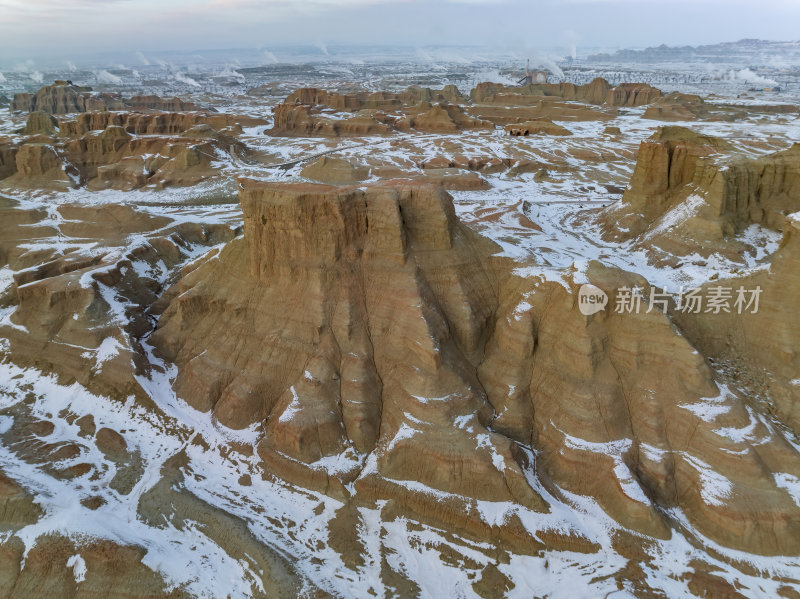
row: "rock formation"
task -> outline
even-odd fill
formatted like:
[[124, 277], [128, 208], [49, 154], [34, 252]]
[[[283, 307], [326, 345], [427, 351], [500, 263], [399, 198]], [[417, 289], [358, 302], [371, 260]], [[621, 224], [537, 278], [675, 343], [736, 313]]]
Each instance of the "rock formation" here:
[[161, 187], [194, 184], [218, 172], [214, 162], [222, 157], [242, 158], [248, 152], [241, 142], [210, 127], [205, 122], [217, 122], [223, 125], [234, 122], [233, 116], [201, 115], [196, 113], [147, 115], [109, 112], [82, 113], [77, 120], [56, 120], [47, 113], [38, 111], [30, 114], [24, 131], [32, 135], [18, 143], [0, 145], [0, 185], [16, 186], [25, 188], [66, 189], [87, 185], [92, 190], [112, 188], [128, 190], [149, 185]]
[[324, 183], [349, 185], [362, 181], [369, 176], [369, 169], [362, 166], [356, 165], [346, 159], [323, 156], [303, 169], [300, 174], [305, 178]]
[[331, 118], [322, 114], [320, 110], [308, 105], [300, 104], [283, 103], [274, 108], [274, 124], [269, 134], [284, 136], [325, 136], [329, 137], [352, 136], [381, 135], [391, 133], [391, 128], [385, 124], [376, 120], [375, 116], [368, 113], [342, 119]]
[[213, 109], [203, 109], [195, 103], [182, 100], [178, 98], [161, 98], [157, 96], [134, 96], [127, 100], [116, 94], [92, 92], [92, 88], [74, 85], [71, 81], [56, 80], [53, 85], [44, 86], [34, 94], [26, 93], [16, 94], [10, 106], [10, 110], [28, 112], [41, 111], [56, 115], [85, 112], [131, 110], [141, 112], [175, 112], [204, 110], [213, 112]]
[[153, 95], [147, 96], [134, 96], [129, 99], [125, 100], [125, 107], [130, 110], [135, 111], [168, 112], [175, 112], [198, 111], [202, 110], [214, 112], [214, 110], [202, 107], [195, 103], [175, 97], [169, 98], [163, 98]]
[[571, 135], [571, 131], [564, 127], [556, 124], [548, 120], [537, 120], [533, 121], [528, 121], [517, 124], [510, 124], [505, 127], [506, 132], [513, 136], [543, 135], [555, 135], [560, 136], [567, 135]]
[[[753, 416], [739, 394], [719, 386], [705, 360], [660, 311], [636, 314], [605, 312], [586, 318], [577, 309], [578, 286], [512, 276], [504, 262], [488, 258], [494, 248], [456, 220], [450, 197], [435, 188], [397, 184], [363, 189], [240, 181], [240, 193], [246, 232], [218, 253], [192, 266], [169, 294], [152, 341], [163, 356], [179, 365], [175, 387], [181, 397], [235, 429], [262, 422], [264, 435], [257, 452], [269, 470], [284, 478], [337, 496], [392, 500], [418, 516], [484, 539], [489, 532], [479, 502], [510, 502], [544, 514], [550, 509], [546, 496], [564, 491], [591, 496], [621, 525], [654, 537], [668, 538], [674, 523], [664, 515], [678, 509], [701, 533], [727, 546], [770, 555], [799, 552], [800, 509], [772, 477], [774, 472], [800, 473], [800, 456], [783, 438], [758, 420], [756, 439], [719, 433], [746, 426]], [[641, 278], [593, 263], [585, 275], [615, 302], [615, 289], [644, 283]], [[542, 545], [511, 518], [491, 529], [507, 544], [534, 549]], [[703, 416], [708, 402], [726, 407], [714, 419]], [[572, 536], [567, 545], [593, 551], [583, 539]], [[673, 376], [663, 377], [664, 362], [670, 362]], [[544, 546], [565, 546], [552, 537]]]
[[669, 94], [660, 98], [650, 105], [645, 111], [643, 118], [666, 121], [685, 121], [708, 118], [710, 114], [708, 108], [703, 100], [700, 96], [675, 92]]
[[748, 158], [731, 152], [730, 145], [720, 139], [700, 135], [682, 127], [661, 127], [651, 138], [642, 142], [634, 174], [621, 202], [608, 210], [604, 217], [606, 234], [623, 239], [638, 238], [644, 235], [674, 253], [681, 254], [696, 251], [715, 251], [715, 243], [735, 235], [754, 222], [779, 231], [785, 223], [785, 215], [800, 210], [800, 145], [796, 144], [790, 149], [756, 158]]
[[61, 114], [99, 110], [118, 110], [125, 107], [121, 97], [111, 94], [94, 94], [90, 88], [73, 85], [70, 81], [57, 81], [52, 85], [43, 87], [34, 94], [17, 94], [11, 104], [11, 111], [42, 111], [52, 114]]
[[455, 86], [446, 86], [442, 91], [433, 91], [426, 88], [411, 88], [406, 92], [399, 94], [384, 92], [352, 94], [338, 94], [315, 88], [302, 88], [292, 93], [280, 104], [274, 108], [274, 125], [271, 134], [285, 136], [358, 136], [388, 134], [394, 130], [405, 131], [412, 129], [424, 132], [451, 133], [466, 129], [492, 129], [492, 123], [466, 115], [461, 107], [449, 101], [463, 99]]
[[385, 92], [346, 94], [333, 93], [317, 88], [300, 88], [288, 96], [283, 103], [290, 104], [301, 104], [313, 106], [323, 106], [338, 111], [354, 112], [362, 109], [385, 110], [390, 110], [405, 106], [414, 106], [421, 102], [438, 103], [458, 103], [466, 100], [454, 85], [449, 85], [440, 90], [434, 90], [412, 86], [404, 92], [397, 94]]
[[58, 126], [58, 122], [53, 116], [46, 112], [42, 111], [34, 111], [29, 114], [23, 133], [27, 135], [34, 135], [38, 134], [49, 135], [54, 135]]
[[604, 104], [611, 106], [637, 106], [648, 104], [662, 95], [661, 91], [646, 84], [636, 83], [625, 83], [613, 88], [605, 79], [597, 78], [591, 82], [580, 86], [569, 83], [547, 84], [533, 84], [522, 87], [509, 87], [494, 83], [481, 83], [471, 91], [470, 96], [473, 102], [481, 104], [509, 104], [524, 105], [539, 101], [543, 97], [556, 97], [571, 101], [576, 101], [599, 105]]
[[609, 91], [604, 103], [615, 106], [635, 107], [650, 104], [654, 101], [663, 96], [663, 93], [658, 89], [647, 84], [639, 83], [623, 83]]
[[139, 135], [171, 135], [180, 134], [200, 125], [206, 125], [219, 131], [228, 127], [243, 126], [253, 126], [266, 124], [265, 120], [252, 117], [220, 113], [190, 112], [154, 112], [145, 114], [136, 112], [105, 112], [82, 113], [74, 117], [57, 119], [60, 135], [72, 137], [82, 136], [92, 131], [100, 131], [110, 127], [121, 127], [130, 134]]
[[[800, 293], [800, 211], [785, 219], [781, 244], [768, 267], [745, 276], [710, 282], [702, 286], [700, 294], [706, 298], [716, 289], [724, 289], [729, 297], [725, 310], [709, 311], [704, 307], [698, 311], [677, 311], [675, 317], [686, 333], [705, 354], [713, 357], [721, 363], [730, 365], [737, 377], [754, 398], [769, 398], [769, 410], [774, 409], [783, 421], [791, 427], [795, 434], [800, 434], [800, 324], [796, 314], [796, 299]], [[776, 164], [773, 169], [775, 180], [785, 175]], [[793, 201], [800, 207], [796, 190]], [[736, 306], [741, 294], [742, 305]], [[796, 158], [800, 161], [800, 153], [795, 152]]]
[[396, 128], [402, 131], [413, 129], [421, 132], [440, 133], [452, 133], [464, 130], [484, 129], [489, 130], [495, 128], [492, 123], [484, 120], [473, 118], [465, 114], [460, 106], [449, 104], [441, 104], [433, 106], [424, 102], [407, 112], [408, 116], [399, 119], [395, 124]]
[[[126, 343], [123, 330], [135, 338], [150, 328], [144, 311], [156, 300], [161, 283], [151, 274], [185, 261], [187, 249], [194, 245], [205, 246], [230, 240], [234, 234], [230, 227], [219, 225], [172, 224], [169, 218], [151, 216], [125, 205], [104, 205], [96, 206], [60, 205], [53, 213], [53, 218], [61, 219], [58, 230], [66, 238], [93, 242], [97, 247], [91, 256], [59, 255], [55, 248], [44, 248], [33, 254], [20, 249], [20, 235], [47, 237], [58, 233], [52, 226], [40, 224], [47, 214], [0, 205], [3, 226], [0, 244], [0, 268], [7, 265], [16, 272], [12, 285], [0, 298], [0, 308], [15, 307], [13, 323], [0, 326], [3, 338], [9, 341], [16, 364], [40, 366], [113, 397], [143, 396], [132, 378], [134, 369], [143, 368], [141, 352]], [[125, 249], [126, 241], [134, 236], [141, 241], [130, 249]], [[104, 353], [101, 369], [97, 358]], [[83, 352], [74, 352], [75, 347], [85, 348]], [[132, 268], [134, 262], [139, 263], [139, 270]], [[115, 303], [117, 296], [125, 307]]]

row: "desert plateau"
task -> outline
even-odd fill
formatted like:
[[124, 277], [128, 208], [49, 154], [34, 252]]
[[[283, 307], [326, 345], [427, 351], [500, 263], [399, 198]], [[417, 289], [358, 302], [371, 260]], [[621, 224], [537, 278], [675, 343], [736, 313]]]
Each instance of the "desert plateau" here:
[[[231, 51], [238, 39], [198, 39], [171, 51], [128, 46], [124, 34], [107, 54], [73, 52], [67, 40], [47, 58], [15, 58], [28, 47], [20, 32], [0, 45], [0, 171], [0, 599], [189, 598], [616, 598], [800, 598], [800, 50], [800, 43], [733, 38], [734, 27], [709, 44], [570, 43], [561, 53], [544, 49], [510, 48], [512, 41], [476, 45], [304, 40]], [[273, 6], [211, 1], [195, 11], [218, 10], [219, 29]], [[33, 33], [37, 5], [0, 1], [9, 23]], [[307, 5], [311, 18], [337, 18], [337, 2]], [[84, 15], [85, 5], [67, 2], [64, 15]], [[456, 24], [474, 3], [453, 3]], [[390, 15], [393, 2], [358, 8]]]

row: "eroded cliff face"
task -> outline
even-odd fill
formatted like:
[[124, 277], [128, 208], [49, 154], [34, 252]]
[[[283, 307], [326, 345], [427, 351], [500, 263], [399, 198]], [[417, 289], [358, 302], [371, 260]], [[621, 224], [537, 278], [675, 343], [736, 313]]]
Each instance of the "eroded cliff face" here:
[[484, 104], [505, 103], [525, 104], [538, 97], [559, 97], [565, 100], [586, 102], [591, 104], [615, 106], [641, 106], [652, 102], [663, 95], [661, 91], [649, 85], [641, 83], [623, 83], [614, 87], [604, 79], [599, 77], [584, 85], [577, 85], [570, 83], [557, 83], [533, 84], [522, 87], [509, 87], [496, 83], [481, 83], [471, 91], [470, 96], [474, 102]]
[[755, 158], [736, 154], [726, 142], [720, 139], [701, 135], [682, 127], [661, 127], [651, 138], [642, 142], [633, 176], [621, 202], [608, 209], [601, 217], [607, 235], [619, 239], [633, 239], [654, 244], [676, 255], [697, 252], [708, 254], [721, 248], [728, 239], [755, 223], [777, 231], [784, 227], [786, 215], [800, 209], [800, 146]]
[[29, 135], [0, 145], [0, 186], [62, 190], [85, 186], [92, 190], [111, 189], [129, 190], [151, 185], [161, 188], [174, 185], [192, 185], [219, 172], [217, 161], [224, 158], [242, 159], [247, 153], [246, 147], [235, 138], [208, 125], [207, 120], [223, 125], [231, 119], [206, 117], [197, 113], [137, 114], [102, 112], [83, 113], [77, 120], [56, 120], [45, 112], [35, 112], [30, 115], [25, 131]]
[[800, 322], [796, 315], [797, 298], [800, 291], [800, 212], [786, 217], [780, 246], [768, 266], [748, 275], [710, 282], [702, 287], [702, 293], [707, 294], [718, 288], [729, 289], [733, 303], [738, 297], [738, 289], [744, 290], [745, 309], [739, 310], [732, 304], [730, 309], [717, 312], [676, 313], [676, 319], [685, 332], [705, 354], [713, 357], [729, 367], [746, 386], [754, 399], [771, 411], [776, 411], [781, 418], [796, 434], [800, 434]]
[[[324, 136], [328, 137], [382, 135], [398, 131], [416, 131], [438, 133], [455, 133], [463, 130], [494, 129], [492, 122], [467, 115], [460, 106], [444, 101], [433, 106], [430, 101], [424, 100], [412, 105], [404, 104], [405, 95], [381, 100], [362, 101], [356, 96], [342, 96], [315, 89], [302, 89], [289, 96], [285, 101], [274, 108], [274, 125], [270, 131], [271, 135], [292, 136]], [[347, 118], [333, 118], [342, 116], [330, 112], [333, 108], [353, 114]], [[417, 94], [423, 98], [433, 94]]]
[[56, 80], [53, 85], [43, 87], [34, 94], [25, 93], [16, 94], [10, 105], [11, 111], [42, 111], [51, 114], [61, 114], [99, 110], [118, 110], [124, 108], [124, 103], [120, 96], [113, 94], [99, 94], [93, 93], [91, 88], [73, 85], [70, 81]]
[[91, 87], [73, 85], [71, 81], [56, 80], [52, 85], [44, 86], [34, 94], [28, 93], [16, 94], [10, 105], [10, 110], [29, 112], [40, 111], [55, 115], [74, 113], [129, 110], [142, 111], [157, 111], [176, 112], [200, 110], [197, 104], [176, 98], [163, 98], [156, 96], [135, 96], [126, 100], [118, 94], [93, 92]]
[[[255, 426], [264, 434], [257, 451], [267, 470], [287, 480], [343, 498], [392, 500], [406, 512], [480, 538], [496, 538], [528, 552], [544, 545], [595, 550], [579, 533], [532, 532], [513, 506], [544, 514], [567, 493], [592, 496], [623, 527], [662, 539], [685, 526], [729, 547], [765, 554], [799, 553], [800, 509], [776, 482], [775, 473], [800, 474], [800, 459], [795, 449], [733, 389], [719, 383], [703, 357], [660, 310], [631, 314], [609, 311], [586, 317], [577, 309], [579, 285], [588, 281], [607, 292], [612, 306], [617, 288], [647, 283], [640, 277], [596, 264], [562, 282], [514, 276], [505, 260], [489, 257], [495, 248], [456, 220], [450, 196], [436, 187], [391, 185], [360, 189], [301, 184], [272, 184], [241, 180], [240, 198], [245, 216], [245, 234], [190, 267], [162, 302], [164, 310], [151, 340], [162, 355], [179, 366], [175, 386], [180, 397], [234, 429]], [[502, 519], [487, 517], [488, 505], [504, 506]]]

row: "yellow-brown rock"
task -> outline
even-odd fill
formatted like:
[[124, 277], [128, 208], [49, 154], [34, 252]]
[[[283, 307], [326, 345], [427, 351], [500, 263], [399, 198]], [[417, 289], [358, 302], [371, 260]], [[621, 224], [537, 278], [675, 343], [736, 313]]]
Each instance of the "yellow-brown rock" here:
[[796, 299], [800, 290], [800, 211], [785, 219], [782, 241], [768, 268], [760, 269], [749, 275], [710, 282], [701, 287], [704, 298], [720, 288], [729, 297], [724, 310], [716, 311], [703, 306], [697, 314], [692, 311], [676, 313], [675, 318], [693, 341], [704, 353], [726, 363], [732, 364], [740, 381], [755, 395], [766, 394], [771, 400], [772, 406], [781, 418], [796, 434], [800, 433], [800, 321], [796, 316]]
[[40, 134], [53, 136], [56, 132], [57, 126], [57, 120], [49, 113], [42, 111], [34, 111], [29, 114], [23, 132], [26, 135], [33, 135]]
[[549, 120], [543, 120], [528, 121], [516, 124], [510, 124], [505, 127], [506, 132], [510, 135], [515, 136], [542, 135], [554, 135], [558, 136], [571, 135], [571, 131], [564, 127], [556, 124]]
[[704, 243], [718, 242], [738, 233], [754, 222], [779, 231], [785, 223], [785, 215], [800, 209], [800, 145], [796, 144], [790, 149], [755, 158], [732, 154], [729, 144], [719, 139], [698, 134], [682, 127], [661, 127], [651, 138], [642, 142], [633, 176], [620, 204], [609, 209], [604, 216], [606, 234], [623, 238], [632, 238], [647, 234], [652, 242], [657, 236], [661, 245], [676, 253], [691, 252]]
[[305, 167], [301, 172], [301, 176], [318, 182], [345, 185], [349, 185], [354, 184], [365, 179], [369, 176], [369, 169], [363, 166], [355, 165], [346, 159], [324, 156]]
[[609, 92], [605, 99], [605, 103], [612, 106], [616, 106], [635, 107], [649, 104], [663, 96], [663, 93], [658, 89], [647, 84], [639, 83], [622, 83]]
[[[679, 509], [701, 533], [729, 547], [765, 554], [792, 554], [800, 550], [800, 509], [772, 477], [774, 472], [800, 473], [800, 457], [787, 442], [758, 423], [754, 438], [719, 433], [745, 427], [752, 417], [744, 398], [720, 385], [705, 360], [662, 312], [620, 313], [609, 310], [586, 318], [577, 308], [578, 282], [560, 283], [518, 278], [487, 257], [492, 248], [456, 220], [450, 198], [438, 189], [397, 183], [364, 189], [241, 181], [240, 196], [245, 217], [245, 235], [188, 271], [174, 289], [152, 339], [163, 356], [179, 365], [175, 390], [196, 408], [213, 412], [220, 422], [239, 429], [261, 421], [265, 423], [259, 454], [269, 470], [286, 479], [343, 498], [354, 492], [365, 498], [392, 499], [418, 515], [477, 535], [482, 523], [469, 501], [509, 501], [546, 512], [548, 505], [524, 473], [534, 467], [543, 484], [593, 497], [622, 526], [663, 539], [672, 533], [662, 510]], [[591, 263], [585, 277], [616, 301], [616, 289], [647, 284], [641, 277]], [[709, 401], [726, 408], [710, 420], [699, 406]], [[513, 535], [510, 521], [498, 527], [501, 536]], [[673, 370], [668, 378], [662, 374], [666, 361]]]

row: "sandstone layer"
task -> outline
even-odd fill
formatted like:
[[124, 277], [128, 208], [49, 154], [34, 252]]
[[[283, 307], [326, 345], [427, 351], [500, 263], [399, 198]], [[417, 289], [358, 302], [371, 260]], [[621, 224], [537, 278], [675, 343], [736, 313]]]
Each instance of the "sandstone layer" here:
[[786, 223], [786, 215], [800, 209], [800, 145], [796, 144], [790, 149], [754, 158], [736, 154], [724, 140], [698, 134], [681, 127], [661, 127], [651, 138], [642, 142], [633, 176], [621, 202], [607, 210], [602, 216], [606, 234], [619, 239], [646, 239], [678, 255], [696, 251], [714, 252], [718, 244], [736, 235], [753, 223], [779, 231]]
[[[800, 510], [772, 476], [776, 472], [800, 473], [800, 457], [765, 421], [756, 420], [757, 439], [719, 433], [749, 425], [754, 414], [741, 396], [720, 384], [704, 359], [660, 311], [635, 314], [607, 312], [585, 317], [577, 309], [577, 277], [565, 284], [516, 277], [504, 261], [489, 257], [495, 248], [457, 221], [449, 195], [436, 188], [398, 184], [365, 189], [240, 181], [240, 195], [246, 232], [219, 252], [185, 270], [182, 280], [165, 296], [163, 313], [151, 340], [162, 355], [179, 366], [174, 388], [188, 403], [236, 429], [259, 423], [264, 434], [257, 450], [267, 469], [281, 477], [344, 498], [391, 499], [418, 516], [484, 539], [488, 534], [527, 552], [543, 545], [595, 550], [581, 538], [534, 537], [515, 517], [489, 529], [480, 502], [508, 502], [544, 514], [564, 491], [592, 496], [622, 527], [666, 539], [678, 523], [666, 514], [681, 513], [693, 527], [723, 545], [769, 555], [799, 552]], [[615, 301], [615, 289], [647, 283], [637, 276], [592, 263], [585, 276]], [[705, 403], [726, 407], [713, 419], [705, 418]], [[662, 365], [668, 361], [674, 372], [665, 379]]]
[[28, 112], [41, 111], [55, 115], [112, 110], [157, 111], [175, 112], [199, 110], [199, 106], [194, 103], [175, 98], [161, 98], [157, 96], [134, 96], [126, 100], [117, 94], [93, 92], [91, 87], [73, 85], [71, 81], [56, 80], [53, 85], [43, 87], [34, 94], [28, 93], [16, 94], [10, 105], [10, 110]]
[[663, 95], [661, 91], [646, 84], [638, 83], [623, 83], [614, 88], [603, 78], [597, 78], [588, 84], [578, 85], [568, 83], [548, 84], [533, 84], [521, 87], [507, 87], [501, 84], [491, 83], [481, 83], [471, 91], [470, 96], [473, 102], [483, 104], [508, 104], [523, 105], [538, 101], [542, 97], [557, 97], [566, 100], [601, 105], [633, 107], [648, 104]]
[[[748, 275], [710, 282], [701, 287], [701, 295], [707, 297], [719, 288], [729, 297], [726, 308], [718, 311], [701, 308], [697, 313], [676, 311], [676, 319], [696, 345], [707, 355], [712, 356], [721, 363], [729, 365], [748, 390], [755, 401], [761, 403], [764, 409], [776, 412], [782, 421], [791, 427], [795, 434], [800, 434], [800, 324], [796, 314], [796, 299], [800, 290], [800, 212], [785, 218], [781, 246], [772, 257], [768, 268], [760, 269]], [[742, 304], [736, 304], [741, 294]]]

